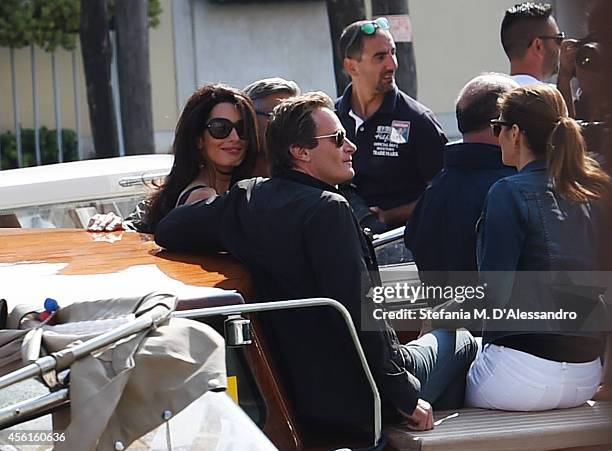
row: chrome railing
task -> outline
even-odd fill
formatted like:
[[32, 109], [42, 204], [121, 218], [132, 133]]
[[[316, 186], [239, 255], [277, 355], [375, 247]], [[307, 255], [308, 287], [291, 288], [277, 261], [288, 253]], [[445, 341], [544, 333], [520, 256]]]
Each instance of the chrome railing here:
[[[356, 350], [374, 400], [374, 447], [379, 444], [382, 432], [381, 399], [350, 314], [342, 304], [329, 298], [304, 299], [213, 307], [172, 312], [171, 317], [194, 319], [215, 316], [226, 316], [249, 313], [289, 309], [326, 306], [337, 310], [344, 320]], [[70, 348], [67, 359], [65, 354], [58, 360], [52, 356], [46, 356], [38, 359], [33, 363], [6, 375], [0, 377], [0, 389], [4, 388], [32, 377], [42, 377], [47, 381], [52, 374], [51, 383], [56, 377], [56, 373], [69, 367], [72, 362], [125, 337], [157, 325], [167, 317], [168, 312], [166, 308], [156, 307], [133, 321]], [[54, 392], [14, 404], [0, 409], [0, 430], [31, 418], [37, 411], [41, 412], [63, 403], [69, 399], [69, 389], [64, 387]], [[61, 379], [67, 379], [65, 374]]]

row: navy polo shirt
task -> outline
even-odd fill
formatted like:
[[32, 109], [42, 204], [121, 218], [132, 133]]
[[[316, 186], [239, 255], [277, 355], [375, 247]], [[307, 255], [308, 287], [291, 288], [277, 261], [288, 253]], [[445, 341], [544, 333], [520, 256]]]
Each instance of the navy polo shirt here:
[[386, 93], [383, 103], [377, 111], [356, 128], [356, 121], [351, 110], [352, 85], [349, 85], [336, 103], [337, 113], [349, 139], [357, 145], [357, 151], [353, 156], [353, 166], [356, 174], [353, 180], [358, 192], [370, 206], [377, 206], [385, 210], [415, 201], [426, 188], [426, 183], [430, 181], [442, 167], [442, 154], [447, 140], [440, 125], [430, 110], [395, 87], [392, 91]]

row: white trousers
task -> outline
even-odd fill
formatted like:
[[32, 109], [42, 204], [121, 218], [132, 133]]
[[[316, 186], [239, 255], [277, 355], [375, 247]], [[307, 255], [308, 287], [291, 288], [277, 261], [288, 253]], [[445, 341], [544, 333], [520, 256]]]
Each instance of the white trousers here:
[[602, 375], [602, 367], [600, 359], [585, 363], [575, 363], [557, 362], [545, 359], [520, 351], [488, 343], [479, 352], [467, 375], [466, 394], [465, 402], [467, 406], [491, 409], [514, 411], [536, 411], [579, 406], [592, 397], [600, 384]]

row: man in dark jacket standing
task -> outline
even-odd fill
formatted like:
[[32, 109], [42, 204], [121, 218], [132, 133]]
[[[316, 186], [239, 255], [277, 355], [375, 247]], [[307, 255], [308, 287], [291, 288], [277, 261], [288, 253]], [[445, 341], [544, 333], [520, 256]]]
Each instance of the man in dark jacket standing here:
[[463, 141], [446, 145], [444, 156], [444, 167], [434, 179], [419, 201], [405, 229], [405, 244], [411, 250], [420, 273], [421, 281], [431, 285], [469, 285], [478, 283], [476, 260], [476, 223], [481, 214], [486, 195], [491, 185], [501, 178], [515, 174], [516, 169], [503, 165], [498, 139], [491, 129], [489, 120], [499, 117], [497, 101], [501, 95], [519, 86], [514, 80], [502, 74], [485, 74], [476, 77], [467, 83], [461, 91], [456, 102], [456, 112], [458, 127], [463, 136]]
[[[315, 297], [330, 297], [342, 303], [351, 314], [370, 367], [382, 396], [383, 407], [387, 413], [403, 414], [415, 429], [431, 429], [433, 425], [432, 409], [428, 401], [434, 403], [442, 398], [450, 383], [462, 382], [475, 352], [474, 339], [466, 332], [437, 331], [407, 345], [401, 345], [387, 319], [373, 321], [374, 302], [366, 294], [380, 283], [375, 258], [345, 198], [338, 192], [336, 185], [353, 177], [352, 159], [356, 148], [345, 136], [345, 131], [334, 112], [332, 100], [324, 93], [312, 93], [283, 101], [274, 111], [267, 130], [267, 148], [272, 177], [268, 179], [257, 178], [238, 182], [227, 194], [173, 210], [156, 228], [156, 242], [167, 249], [177, 251], [228, 251], [249, 268], [253, 277], [258, 300], [263, 301]], [[321, 424], [369, 425], [371, 398], [352, 370], [357, 367], [356, 354], [339, 316], [320, 309], [300, 309], [277, 312], [267, 317], [260, 315], [265, 334], [279, 364], [282, 380], [300, 417]]]

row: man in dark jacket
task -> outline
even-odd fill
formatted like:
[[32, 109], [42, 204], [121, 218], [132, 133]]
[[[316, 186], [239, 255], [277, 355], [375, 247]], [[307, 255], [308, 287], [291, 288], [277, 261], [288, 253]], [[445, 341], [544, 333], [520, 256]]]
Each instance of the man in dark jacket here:
[[[345, 136], [345, 131], [334, 112], [332, 100], [324, 93], [312, 93], [283, 101], [276, 109], [268, 125], [267, 146], [272, 178], [268, 179], [255, 178], [237, 183], [227, 194], [174, 210], [157, 226], [155, 240], [162, 246], [173, 251], [228, 251], [249, 268], [253, 277], [258, 301], [317, 297], [330, 297], [342, 303], [350, 312], [383, 400], [383, 408], [390, 414], [403, 414], [415, 429], [432, 429], [433, 423], [431, 403], [441, 400], [451, 382], [464, 381], [466, 372], [475, 353], [474, 339], [466, 332], [437, 332], [407, 345], [400, 345], [394, 330], [386, 319], [373, 321], [374, 302], [366, 294], [380, 282], [375, 259], [346, 199], [338, 192], [336, 185], [353, 177], [352, 158], [356, 148]], [[319, 424], [368, 425], [371, 418], [372, 397], [355, 368], [359, 368], [356, 353], [339, 315], [318, 309], [298, 309], [260, 316], [267, 340], [273, 349], [283, 382], [300, 417]]]
[[[489, 121], [499, 116], [497, 101], [500, 96], [519, 85], [507, 76], [500, 74], [485, 74], [476, 77], [467, 83], [460, 93], [456, 105], [456, 113], [459, 129], [464, 137], [462, 142], [447, 144], [444, 155], [444, 166], [421, 197], [405, 229], [405, 244], [411, 250], [420, 273], [421, 282], [431, 285], [468, 285], [477, 283], [476, 248], [476, 223], [481, 214], [486, 195], [491, 185], [501, 178], [515, 174], [516, 169], [503, 165], [498, 139], [492, 132]], [[430, 299], [431, 304], [438, 303]]]

